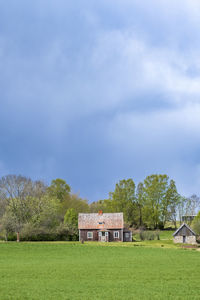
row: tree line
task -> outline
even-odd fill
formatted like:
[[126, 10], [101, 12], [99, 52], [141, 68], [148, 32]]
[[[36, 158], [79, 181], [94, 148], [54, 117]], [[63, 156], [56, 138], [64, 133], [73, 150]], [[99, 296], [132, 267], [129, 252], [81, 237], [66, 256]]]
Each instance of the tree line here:
[[114, 191], [109, 193], [109, 198], [105, 200], [101, 200], [93, 203], [90, 206], [91, 211], [96, 211], [101, 208], [105, 212], [123, 212], [125, 221], [128, 227], [155, 229], [164, 229], [168, 224], [173, 225], [176, 229], [177, 225], [177, 221], [181, 222], [184, 215], [195, 215], [200, 207], [200, 198], [194, 194], [190, 197], [185, 197], [179, 194], [174, 180], [170, 180], [167, 175], [157, 174], [153, 174], [145, 178], [143, 182], [139, 182], [137, 187], [133, 179], [122, 180], [117, 183]]
[[26, 240], [78, 240], [78, 213], [97, 212], [102, 209], [105, 212], [123, 212], [126, 227], [156, 229], [162, 229], [169, 223], [176, 227], [178, 219], [181, 221], [183, 215], [194, 215], [199, 208], [200, 203], [199, 196], [193, 195], [188, 198], [182, 196], [178, 193], [174, 179], [171, 181], [167, 175], [161, 175], [155, 174], [146, 177], [143, 182], [141, 182], [136, 185], [133, 179], [124, 179], [119, 181], [116, 185], [114, 191], [109, 193], [108, 199], [101, 200], [90, 203], [76, 194], [72, 193], [71, 188], [63, 179], [53, 179], [50, 185], [46, 185], [43, 181], [35, 181], [22, 175], [7, 175], [0, 178], [0, 237], [11, 240], [17, 239]]

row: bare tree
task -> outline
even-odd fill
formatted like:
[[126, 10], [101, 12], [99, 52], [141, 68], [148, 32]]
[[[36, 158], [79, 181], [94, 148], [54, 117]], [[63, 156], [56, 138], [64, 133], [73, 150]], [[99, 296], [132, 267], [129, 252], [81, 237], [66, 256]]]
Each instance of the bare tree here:
[[17, 239], [19, 242], [19, 237], [20, 231], [24, 223], [28, 222], [32, 214], [31, 212], [33, 208], [31, 201], [32, 197], [36, 197], [39, 199], [45, 194], [46, 188], [45, 184], [40, 181], [33, 181], [29, 178], [19, 175], [8, 175], [0, 178], [0, 195], [3, 195], [1, 199], [4, 204], [6, 203], [7, 212], [8, 217], [12, 217], [12, 223], [17, 233]]

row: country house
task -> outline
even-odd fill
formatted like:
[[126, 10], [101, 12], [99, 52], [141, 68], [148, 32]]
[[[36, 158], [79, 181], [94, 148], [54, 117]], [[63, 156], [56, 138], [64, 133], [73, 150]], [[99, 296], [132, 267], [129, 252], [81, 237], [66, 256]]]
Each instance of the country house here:
[[98, 241], [103, 242], [124, 241], [128, 242], [132, 241], [132, 232], [124, 229], [124, 224], [123, 213], [104, 213], [100, 210], [99, 213], [79, 213], [78, 219], [79, 239], [81, 241]]

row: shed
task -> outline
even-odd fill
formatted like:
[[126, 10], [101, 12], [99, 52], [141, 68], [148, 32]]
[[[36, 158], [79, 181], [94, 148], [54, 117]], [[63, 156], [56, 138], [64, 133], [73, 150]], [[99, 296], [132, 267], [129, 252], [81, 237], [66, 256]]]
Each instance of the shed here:
[[196, 244], [196, 233], [185, 223], [183, 223], [176, 231], [173, 235], [174, 239], [174, 243], [183, 243], [192, 244]]

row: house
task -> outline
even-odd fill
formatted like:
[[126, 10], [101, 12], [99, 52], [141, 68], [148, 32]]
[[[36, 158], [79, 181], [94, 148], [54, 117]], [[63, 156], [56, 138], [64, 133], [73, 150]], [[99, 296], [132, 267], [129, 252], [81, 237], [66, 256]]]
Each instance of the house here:
[[132, 232], [124, 229], [123, 213], [103, 213], [101, 210], [97, 213], [79, 213], [78, 220], [79, 237], [79, 241], [98, 241], [105, 242], [118, 241], [127, 242], [132, 241]]
[[196, 235], [194, 231], [185, 223], [183, 223], [176, 231], [173, 235], [174, 239], [174, 243], [183, 243], [192, 244], [196, 244]]

